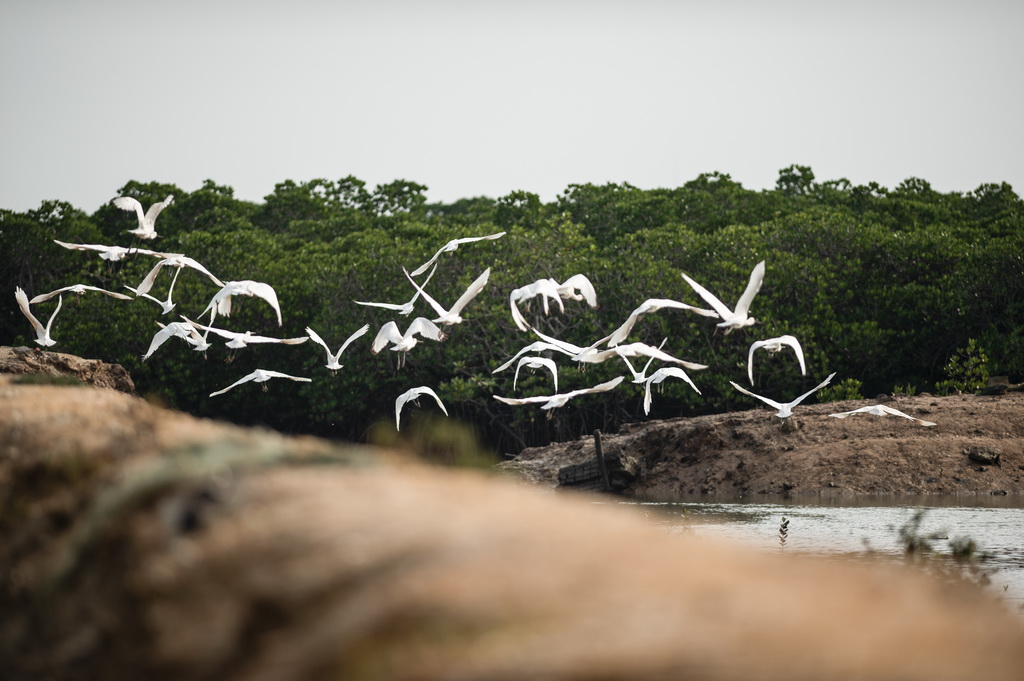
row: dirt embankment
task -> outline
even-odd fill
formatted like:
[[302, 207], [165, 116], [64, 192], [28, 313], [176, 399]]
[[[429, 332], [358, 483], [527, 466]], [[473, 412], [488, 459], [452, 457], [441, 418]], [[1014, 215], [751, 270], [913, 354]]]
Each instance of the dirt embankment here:
[[[722, 499], [772, 494], [846, 496], [874, 494], [1024, 494], [1024, 392], [1010, 391], [1001, 395], [901, 396], [884, 400], [858, 400], [798, 407], [786, 429], [767, 407], [724, 414], [639, 423], [601, 438], [605, 454], [622, 456], [636, 476], [623, 492], [635, 497], [666, 500], [699, 495]], [[594, 458], [593, 437], [575, 441], [526, 450], [502, 466], [541, 484], [557, 485], [559, 468]], [[828, 415], [880, 403], [938, 425], [927, 427], [902, 417], [856, 414], [840, 420]]]
[[[765, 679], [1017, 680], [1024, 665], [1024, 626], [1019, 618], [967, 585], [943, 583], [899, 565], [850, 566], [804, 556], [761, 553], [663, 531], [637, 511], [591, 503], [587, 496], [555, 494], [492, 475], [430, 467], [378, 450], [230, 426], [162, 409], [123, 392], [88, 386], [32, 385], [0, 374], [0, 674], [11, 681], [109, 679], [255, 681], [338, 679], [566, 680]], [[743, 420], [766, 417], [753, 411], [711, 428], [705, 440], [743, 439]], [[807, 437], [810, 424], [790, 437]]]

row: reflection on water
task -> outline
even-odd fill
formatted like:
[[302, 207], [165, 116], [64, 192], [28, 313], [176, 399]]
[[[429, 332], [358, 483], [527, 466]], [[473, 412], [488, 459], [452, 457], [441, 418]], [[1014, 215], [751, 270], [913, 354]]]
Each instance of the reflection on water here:
[[918, 531], [921, 536], [938, 534], [945, 538], [932, 542], [933, 549], [939, 554], [949, 555], [949, 541], [959, 537], [972, 538], [980, 550], [990, 556], [982, 565], [989, 573], [991, 582], [988, 589], [1006, 598], [1011, 607], [1024, 614], [1024, 510], [1021, 499], [1010, 497], [963, 498], [959, 497], [928, 499], [926, 505], [920, 497], [913, 500], [897, 501], [890, 499], [799, 501], [779, 499], [774, 503], [642, 502], [633, 502], [649, 512], [671, 531], [740, 541], [762, 550], [779, 551], [779, 525], [783, 517], [790, 519], [785, 552], [865, 555], [868, 550], [897, 557], [904, 552], [898, 529], [910, 523], [917, 511], [925, 511]]

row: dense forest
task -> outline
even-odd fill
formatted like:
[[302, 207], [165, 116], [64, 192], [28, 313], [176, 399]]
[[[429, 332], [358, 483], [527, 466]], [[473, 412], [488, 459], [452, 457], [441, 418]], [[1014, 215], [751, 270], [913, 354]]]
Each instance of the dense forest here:
[[[261, 344], [234, 351], [218, 339], [204, 354], [174, 337], [143, 361], [160, 322], [199, 320], [218, 287], [197, 270], [183, 268], [172, 292], [176, 307], [165, 315], [154, 301], [67, 293], [53, 324], [54, 350], [120, 363], [131, 373], [140, 395], [193, 414], [346, 440], [395, 441], [395, 398], [415, 385], [432, 387], [448, 408], [447, 420], [429, 398], [403, 414], [401, 434], [443, 440], [475, 439], [502, 454], [635, 421], [764, 406], [732, 388], [730, 380], [747, 386], [747, 351], [753, 341], [791, 333], [807, 355], [805, 376], [789, 351], [756, 356], [753, 391], [786, 402], [836, 371], [829, 397], [967, 389], [980, 374], [1024, 376], [1024, 204], [1008, 184], [987, 184], [967, 193], [939, 193], [925, 180], [910, 177], [895, 188], [816, 180], [810, 167], [796, 165], [783, 169], [773, 190], [747, 190], [724, 173], [706, 173], [678, 188], [644, 190], [627, 184], [571, 185], [550, 204], [527, 192], [441, 204], [428, 203], [423, 184], [401, 180], [370, 189], [359, 179], [283, 181], [261, 204], [237, 200], [231, 188], [209, 181], [192, 193], [170, 184], [129, 182], [113, 194], [137, 198], [144, 206], [175, 197], [155, 222], [159, 238], [141, 242], [127, 232], [138, 225], [135, 215], [108, 203], [90, 215], [64, 202], [48, 201], [30, 212], [0, 212], [0, 344], [34, 346], [35, 333], [14, 299], [16, 286], [33, 296], [78, 282], [128, 294], [157, 263], [152, 256], [131, 255], [114, 262], [54, 243], [120, 245], [188, 255], [224, 281], [255, 280], [274, 287], [284, 321], [260, 298], [236, 298], [230, 317], [217, 316], [215, 326], [280, 338], [305, 336], [309, 325], [335, 350], [363, 324], [370, 328], [341, 355], [342, 369], [331, 373], [320, 345]], [[552, 375], [524, 367], [513, 389], [514, 368], [493, 372], [538, 336], [517, 328], [510, 313], [509, 292], [540, 279], [584, 274], [595, 286], [599, 307], [568, 299], [545, 314], [538, 299], [520, 305], [530, 323], [548, 335], [586, 346], [615, 330], [645, 299], [664, 298], [708, 308], [680, 274], [684, 272], [732, 306], [739, 297], [756, 263], [766, 261], [765, 280], [750, 310], [759, 323], [725, 335], [711, 318], [675, 308], [641, 316], [627, 339], [659, 346], [675, 357], [709, 366], [689, 373], [700, 394], [679, 379], [655, 386], [650, 414], [643, 414], [644, 387], [627, 379], [612, 391], [578, 398], [559, 409], [507, 405], [493, 398], [553, 394]], [[421, 341], [399, 366], [398, 352], [369, 350], [378, 329], [393, 319], [403, 331], [415, 316], [437, 316], [420, 298], [409, 316], [353, 301], [404, 303], [416, 292], [402, 271], [420, 266], [451, 239], [502, 233], [502, 238], [467, 243], [441, 256], [425, 291], [448, 306], [488, 267], [490, 279], [443, 342]], [[627, 373], [621, 360], [579, 366], [564, 355], [547, 353], [559, 367], [559, 393], [591, 386]], [[259, 367], [313, 380], [248, 383], [215, 397], [210, 396]], [[160, 274], [151, 295], [164, 297], [174, 273]], [[58, 300], [31, 306], [44, 325]]]

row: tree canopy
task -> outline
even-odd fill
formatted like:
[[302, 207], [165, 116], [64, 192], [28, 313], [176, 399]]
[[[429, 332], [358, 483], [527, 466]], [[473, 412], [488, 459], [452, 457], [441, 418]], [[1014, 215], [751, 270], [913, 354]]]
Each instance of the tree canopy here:
[[[276, 337], [304, 337], [307, 325], [334, 347], [365, 323], [371, 330], [346, 350], [337, 373], [326, 370], [324, 349], [310, 341], [298, 346], [266, 344], [233, 351], [218, 339], [204, 354], [173, 338], [143, 362], [142, 358], [159, 326], [186, 317], [198, 322], [217, 288], [207, 276], [186, 267], [173, 288], [174, 310], [165, 315], [153, 301], [68, 294], [54, 323], [55, 350], [124, 364], [140, 393], [197, 415], [358, 441], [394, 421], [394, 398], [412, 386], [432, 386], [452, 417], [502, 454], [643, 419], [700, 414], [754, 405], [728, 383], [746, 381], [747, 350], [753, 341], [789, 333], [801, 341], [807, 360], [807, 377], [786, 354], [757, 360], [754, 391], [786, 401], [831, 374], [859, 381], [868, 396], [902, 387], [933, 391], [954, 354], [969, 345], [983, 349], [991, 375], [1024, 375], [1024, 203], [1008, 184], [987, 184], [967, 193], [940, 193], [922, 178], [909, 178], [893, 189], [838, 180], [819, 182], [808, 166], [782, 168], [773, 190], [748, 190], [723, 173], [707, 173], [677, 188], [646, 190], [623, 184], [573, 184], [549, 204], [527, 191], [431, 205], [421, 184], [400, 179], [371, 189], [356, 177], [280, 182], [261, 204], [238, 200], [232, 189], [209, 180], [192, 193], [171, 184], [130, 181], [116, 191], [148, 205], [175, 196], [156, 221], [157, 240], [140, 243], [128, 234], [137, 217], [108, 203], [90, 216], [66, 203], [50, 201], [24, 213], [0, 209], [0, 213], [0, 344], [33, 345], [34, 333], [13, 298], [15, 286], [33, 296], [78, 282], [121, 292], [137, 285], [159, 260], [145, 254], [105, 261], [94, 251], [70, 251], [54, 242], [135, 246], [193, 257], [223, 281], [254, 280], [274, 286], [285, 320], [279, 328], [273, 308], [256, 298], [235, 299], [230, 318], [217, 318], [216, 326]], [[598, 308], [568, 298], [545, 315], [538, 299], [521, 305], [528, 320], [543, 333], [585, 346], [608, 334], [648, 298], [665, 298], [707, 307], [681, 276], [683, 271], [730, 305], [736, 302], [755, 263], [766, 260], [765, 281], [750, 310], [758, 324], [724, 335], [711, 319], [673, 308], [640, 317], [626, 342], [643, 341], [708, 369], [689, 372], [700, 394], [681, 381], [662, 382], [649, 415], [642, 413], [644, 386], [625, 381], [619, 388], [550, 411], [503, 404], [493, 397], [553, 394], [551, 375], [524, 367], [513, 385], [515, 366], [494, 374], [494, 370], [538, 337], [514, 325], [507, 300], [512, 290], [541, 279], [585, 274], [597, 289]], [[403, 303], [415, 294], [402, 269], [413, 270], [452, 239], [502, 232], [503, 238], [469, 243], [441, 256], [425, 290], [446, 307], [489, 266], [491, 278], [442, 343], [420, 342], [400, 369], [396, 352], [370, 353], [370, 343], [382, 325], [393, 320], [404, 330], [415, 316], [437, 316], [420, 298], [409, 316], [354, 301]], [[559, 392], [591, 386], [626, 373], [621, 359], [581, 367], [562, 354], [546, 352], [559, 366]], [[272, 382], [265, 394], [254, 384], [208, 397], [257, 367], [313, 378], [310, 383]], [[174, 274], [158, 276], [152, 295], [165, 296]], [[58, 302], [54, 299], [34, 306], [45, 319]], [[415, 426], [417, 411], [402, 418]]]

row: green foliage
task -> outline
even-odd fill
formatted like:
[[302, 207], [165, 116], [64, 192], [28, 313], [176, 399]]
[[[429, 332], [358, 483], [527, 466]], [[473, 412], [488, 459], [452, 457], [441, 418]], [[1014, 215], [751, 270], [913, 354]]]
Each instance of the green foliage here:
[[989, 378], [988, 363], [988, 358], [984, 350], [976, 344], [976, 340], [971, 338], [965, 347], [959, 348], [953, 353], [944, 369], [947, 379], [935, 383], [936, 394], [947, 395], [962, 393], [972, 393], [984, 387]]
[[[192, 193], [168, 183], [130, 181], [113, 193], [134, 196], [147, 206], [174, 193], [174, 203], [157, 219], [158, 240], [143, 246], [192, 256], [225, 281], [248, 279], [270, 283], [278, 293], [284, 324], [263, 300], [243, 297], [217, 326], [278, 337], [303, 337], [307, 324], [335, 347], [365, 323], [370, 330], [347, 350], [336, 375], [326, 370], [323, 350], [315, 344], [253, 346], [233, 353], [219, 340], [203, 355], [175, 337], [142, 362], [159, 323], [200, 318], [217, 287], [194, 269], [182, 270], [174, 287], [175, 310], [165, 316], [151, 300], [117, 301], [101, 295], [67, 296], [55, 323], [56, 350], [121, 363], [131, 373], [140, 393], [193, 414], [348, 440], [368, 441], [394, 424], [394, 397], [415, 384], [436, 389], [453, 417], [481, 441], [479, 449], [505, 452], [602, 431], [609, 432], [642, 416], [643, 386], [626, 382], [614, 391], [577, 400], [550, 412], [502, 404], [493, 397], [552, 394], [551, 376], [524, 370], [513, 389], [514, 369], [492, 371], [537, 337], [514, 327], [509, 313], [508, 292], [540, 279], [585, 274], [598, 290], [598, 308], [570, 299], [544, 313], [539, 299], [520, 305], [528, 321], [542, 332], [584, 346], [612, 332], [647, 298], [668, 298], [706, 309], [707, 305], [679, 275], [684, 272], [733, 306], [757, 261], [767, 261], [765, 282], [750, 311], [759, 324], [725, 336], [712, 319], [672, 308], [640, 317], [626, 341], [660, 345], [673, 356], [709, 366], [690, 373], [702, 394], [680, 381], [665, 381], [653, 403], [650, 419], [728, 410], [741, 403], [729, 381], [746, 381], [748, 347], [755, 340], [791, 333], [803, 346], [809, 376], [802, 376], [791, 352], [759, 356], [754, 373], [757, 393], [781, 398], [799, 394], [830, 371], [850, 377], [817, 393], [821, 401], [859, 398], [898, 386], [940, 385], [943, 390], [974, 391], [989, 373], [1024, 376], [1024, 204], [1007, 184], [986, 184], [967, 194], [937, 192], [925, 181], [912, 177], [895, 188], [817, 180], [809, 166], [783, 168], [775, 189], [748, 191], [724, 173], [707, 172], [679, 187], [646, 190], [627, 184], [572, 184], [552, 203], [526, 191], [427, 205], [424, 186], [400, 179], [371, 189], [356, 177], [280, 182], [261, 204], [237, 200], [232, 189], [209, 180]], [[34, 295], [78, 282], [118, 290], [137, 285], [157, 261], [138, 254], [110, 264], [94, 253], [65, 250], [52, 241], [130, 245], [136, 216], [106, 203], [90, 216], [63, 202], [45, 202], [36, 211], [0, 213], [0, 344], [32, 345], [33, 333], [13, 300], [15, 285]], [[421, 300], [409, 317], [353, 301], [405, 303], [414, 292], [401, 269], [414, 269], [451, 239], [503, 231], [507, 235], [441, 254], [427, 291], [447, 306], [488, 266], [491, 279], [444, 343], [420, 343], [402, 369], [390, 349], [372, 355], [368, 346], [382, 324], [393, 319], [404, 329], [416, 315], [434, 316]], [[624, 373], [621, 361], [580, 368], [561, 355], [548, 353], [558, 363], [560, 392], [592, 385]], [[259, 366], [315, 379], [310, 383], [270, 382], [267, 394], [251, 383], [210, 399], [209, 395]], [[474, 449], [451, 433], [408, 445], [446, 452]], [[158, 277], [152, 295], [165, 297], [173, 273]], [[418, 419], [437, 414], [411, 410], [409, 438]], [[56, 306], [55, 300], [38, 305], [43, 318]]]
[[862, 382], [857, 379], [851, 378], [847, 378], [837, 383], [827, 386], [817, 392], [817, 397], [820, 402], [824, 403], [848, 400], [858, 400], [863, 399], [862, 388]]

